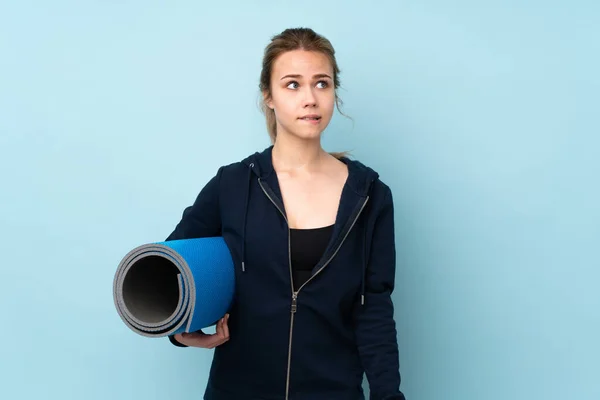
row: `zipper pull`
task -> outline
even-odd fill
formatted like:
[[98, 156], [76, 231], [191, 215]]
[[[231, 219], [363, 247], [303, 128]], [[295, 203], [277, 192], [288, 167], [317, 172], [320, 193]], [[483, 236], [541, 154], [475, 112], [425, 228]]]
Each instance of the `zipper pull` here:
[[292, 303], [291, 310], [292, 314], [297, 312], [297, 293], [293, 293], [292, 298]]

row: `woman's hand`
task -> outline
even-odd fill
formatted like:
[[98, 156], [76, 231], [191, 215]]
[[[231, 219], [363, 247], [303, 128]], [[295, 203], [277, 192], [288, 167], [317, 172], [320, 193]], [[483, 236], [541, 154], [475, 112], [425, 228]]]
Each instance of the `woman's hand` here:
[[206, 334], [201, 331], [196, 332], [176, 334], [174, 338], [180, 343], [190, 347], [195, 347], [211, 349], [220, 345], [221, 345], [229, 340], [229, 331], [227, 323], [230, 314], [226, 314], [217, 324], [215, 334]]

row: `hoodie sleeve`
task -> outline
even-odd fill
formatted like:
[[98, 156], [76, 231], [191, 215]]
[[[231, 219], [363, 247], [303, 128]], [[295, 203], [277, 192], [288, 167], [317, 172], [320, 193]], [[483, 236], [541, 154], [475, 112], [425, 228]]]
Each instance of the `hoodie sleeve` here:
[[[193, 204], [184, 209], [180, 220], [165, 241], [205, 237], [213, 237], [221, 235], [221, 223], [219, 201], [219, 186], [223, 167], [221, 167], [213, 178], [205, 185], [197, 196]], [[180, 347], [188, 347], [175, 340], [174, 335], [168, 337], [173, 345]]]
[[382, 208], [377, 217], [374, 228], [366, 274], [364, 304], [357, 304], [354, 321], [357, 344], [360, 356], [369, 385], [370, 393], [370, 400], [406, 400], [400, 389], [399, 356], [397, 341], [397, 332], [394, 317], [394, 309], [391, 297], [395, 283], [396, 257], [394, 223], [394, 210], [392, 194], [390, 188], [386, 187]]
[[173, 231], [166, 239], [166, 241], [184, 239], [206, 237], [213, 237], [221, 234], [221, 223], [219, 201], [219, 187], [222, 170], [221, 166], [215, 176], [210, 179], [197, 196], [194, 203], [184, 209], [180, 220]]

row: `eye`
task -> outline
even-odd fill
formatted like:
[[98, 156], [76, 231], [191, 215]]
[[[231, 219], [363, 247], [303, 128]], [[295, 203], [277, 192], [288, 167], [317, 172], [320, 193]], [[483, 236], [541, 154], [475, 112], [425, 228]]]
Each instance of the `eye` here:
[[320, 84], [324, 85], [320, 88], [324, 88], [323, 89], [328, 87], [329, 86], [327, 81], [323, 80], [322, 80], [318, 82], [318, 86]]
[[288, 83], [287, 88], [294, 89], [298, 88], [296, 87], [289, 87], [292, 85], [297, 85], [299, 84], [295, 81], [292, 81]]

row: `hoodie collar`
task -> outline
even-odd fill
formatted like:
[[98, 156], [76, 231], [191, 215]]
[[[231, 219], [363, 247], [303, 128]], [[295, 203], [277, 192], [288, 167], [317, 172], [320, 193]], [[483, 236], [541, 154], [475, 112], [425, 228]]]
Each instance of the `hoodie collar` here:
[[[377, 172], [358, 161], [350, 159], [346, 157], [343, 157], [339, 160], [343, 162], [347, 165], [349, 172], [347, 186], [351, 189], [358, 195], [362, 197], [368, 196], [372, 183], [380, 177]], [[262, 151], [254, 153], [244, 159], [243, 163], [247, 165], [256, 176], [264, 180], [268, 179], [274, 172], [272, 158], [273, 144]]]

